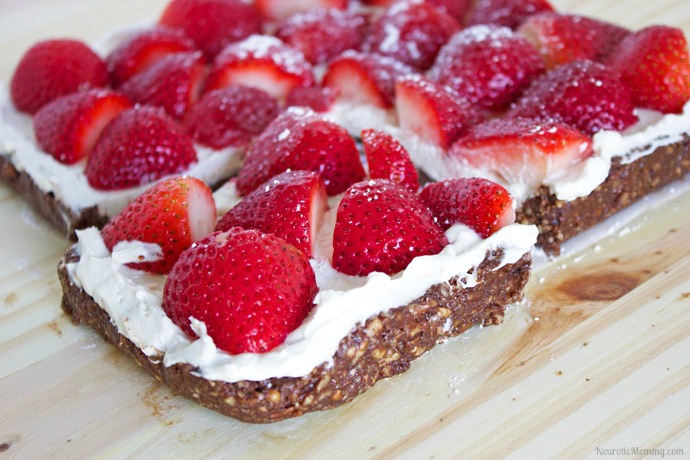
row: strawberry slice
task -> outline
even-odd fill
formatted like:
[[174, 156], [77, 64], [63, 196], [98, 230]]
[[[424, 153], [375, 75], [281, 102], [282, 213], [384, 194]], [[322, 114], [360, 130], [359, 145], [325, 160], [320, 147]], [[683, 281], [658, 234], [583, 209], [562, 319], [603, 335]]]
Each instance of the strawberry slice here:
[[214, 61], [206, 86], [206, 91], [217, 89], [231, 85], [242, 85], [255, 87], [263, 90], [279, 100], [283, 100], [292, 88], [302, 86], [307, 87], [316, 84], [312, 68], [301, 53], [274, 37], [263, 35], [253, 35], [243, 41], [230, 45], [221, 52]]
[[267, 93], [256, 88], [235, 85], [205, 93], [199, 101], [191, 108], [185, 121], [186, 130], [193, 139], [203, 145], [216, 149], [220, 149], [228, 147], [237, 147], [246, 145], [256, 136], [262, 132], [279, 113], [280, 109], [276, 100]]
[[327, 112], [334, 104], [336, 97], [334, 90], [317, 86], [311, 87], [295, 87], [287, 95], [285, 103], [286, 106], [304, 107], [309, 108], [317, 112]]
[[129, 267], [163, 275], [170, 271], [182, 252], [194, 243], [212, 232], [216, 219], [216, 209], [212, 192], [206, 184], [196, 178], [188, 177], [172, 177], [156, 184], [131, 202], [102, 229], [103, 241], [111, 252], [118, 243], [134, 241], [157, 244], [161, 249], [161, 259], [154, 261], [128, 263]]
[[233, 227], [241, 227], [247, 229], [255, 229], [278, 236], [301, 251], [308, 257], [312, 256], [316, 239], [316, 235], [323, 218], [324, 213], [328, 206], [325, 185], [317, 172], [309, 171], [287, 171], [270, 179], [252, 192], [223, 216], [216, 226], [216, 231], [226, 231]]
[[681, 29], [664, 26], [652, 26], [639, 31], [624, 39], [609, 57], [608, 64], [621, 74], [623, 82], [631, 89], [633, 101], [637, 106], [653, 109], [666, 113], [681, 113], [684, 105], [690, 98], [690, 60], [687, 41]]
[[386, 133], [372, 129], [364, 129], [361, 134], [363, 146], [369, 169], [369, 176], [373, 179], [387, 179], [399, 185], [413, 193], [417, 192], [419, 188], [419, 180], [418, 173], [406, 149], [394, 138]]
[[119, 86], [134, 75], [145, 70], [162, 57], [172, 53], [194, 51], [194, 42], [183, 34], [182, 30], [165, 27], [156, 27], [138, 32], [117, 46], [107, 57], [107, 64], [111, 82], [114, 87]]
[[166, 281], [163, 293], [162, 307], [174, 323], [192, 337], [197, 335], [190, 325], [190, 318], [203, 322], [209, 335], [218, 348], [232, 354], [266, 352], [283, 343], [288, 334], [302, 323], [312, 308], [317, 289], [314, 273], [306, 256], [281, 238], [254, 230], [233, 228], [226, 232], [214, 232], [182, 253]]
[[347, 50], [331, 62], [323, 78], [323, 86], [331, 89], [337, 94], [337, 98], [357, 104], [366, 104], [386, 109], [392, 107], [395, 95], [395, 80], [399, 77], [413, 73], [411, 68], [391, 58]]
[[503, 183], [521, 184], [530, 189], [538, 188], [546, 178], [565, 170], [590, 156], [592, 152], [592, 140], [580, 132], [561, 123], [550, 121], [541, 122], [536, 120], [503, 118], [491, 120], [471, 127], [466, 135], [460, 138], [451, 148], [449, 153], [471, 167], [486, 172]]
[[262, 16], [269, 21], [281, 21], [286, 19], [293, 15], [306, 10], [316, 8], [324, 8], [328, 9], [333, 8], [343, 10], [347, 9], [348, 5], [348, 0], [301, 0], [297, 1], [275, 0], [255, 0], [256, 7]]
[[44, 151], [52, 155], [57, 161], [67, 164], [73, 164], [84, 158], [90, 153], [102, 132], [112, 119], [125, 110], [132, 107], [132, 103], [126, 96], [104, 89], [95, 89], [62, 96], [43, 106], [33, 117], [34, 131], [39, 147]]
[[324, 63], [346, 50], [359, 48], [364, 36], [366, 25], [366, 20], [363, 15], [337, 9], [314, 8], [305, 11], [299, 12], [291, 16], [279, 25], [276, 32], [276, 37], [303, 53], [306, 59], [313, 64]]
[[166, 176], [182, 172], [198, 159], [191, 141], [160, 108], [142, 106], [125, 111], [115, 118], [104, 130], [87, 160], [85, 172], [89, 184], [97, 190], [114, 190], [134, 187], [155, 181]]
[[463, 97], [447, 86], [431, 81], [417, 75], [399, 78], [396, 84], [396, 98], [395, 103], [399, 126], [405, 131], [413, 133], [424, 141], [440, 147], [445, 150], [473, 124], [479, 122], [482, 116], [478, 110]]
[[592, 135], [601, 130], [613, 130], [620, 131], [634, 124], [639, 119], [634, 113], [634, 107], [629, 89], [623, 84], [615, 71], [599, 63], [586, 60], [577, 60], [558, 67], [537, 80], [514, 105], [509, 112], [509, 116], [518, 117], [551, 119], [563, 122], [587, 134]]
[[193, 40], [197, 48], [203, 51], [208, 62], [212, 61], [215, 56], [229, 44], [244, 39], [253, 34], [261, 33], [262, 22], [254, 6], [240, 0], [172, 0], [164, 10], [159, 20], [160, 25], [182, 30], [186, 36]]
[[345, 193], [338, 208], [333, 237], [333, 267], [343, 273], [356, 276], [365, 276], [373, 272], [382, 272], [390, 275], [403, 270], [417, 256], [437, 254], [448, 244], [447, 238], [434, 220], [430, 210], [421, 203], [417, 196], [389, 181], [380, 179], [361, 182], [353, 185]]
[[343, 192], [347, 187], [363, 178], [365, 173], [354, 141], [343, 127], [323, 119], [310, 110], [302, 108], [290, 108], [275, 119], [256, 140], [249, 150], [244, 164], [237, 177], [237, 190], [244, 196], [269, 179], [287, 170], [302, 170], [318, 172], [324, 181], [328, 194], [333, 195]]
[[533, 79], [543, 73], [545, 69], [544, 64], [536, 49], [524, 38], [507, 28], [491, 25], [477, 25], [463, 30], [454, 35], [448, 43], [443, 47], [430, 71], [430, 79], [449, 86], [470, 102], [487, 109], [496, 110], [505, 108], [512, 102], [526, 89]]
[[138, 103], [161, 107], [171, 116], [178, 119], [182, 119], [193, 104], [198, 100], [205, 75], [205, 67], [203, 56], [198, 52], [184, 52], [165, 55], [145, 70], [132, 77], [121, 86], [120, 90]]
[[374, 23], [365, 43], [365, 48], [368, 52], [393, 58], [418, 70], [423, 71], [431, 67], [437, 54], [441, 48], [460, 27], [456, 20], [444, 12], [427, 3], [408, 1], [402, 1], [394, 4], [386, 10], [379, 20]]
[[61, 96], [91, 87], [95, 88], [106, 86], [108, 82], [107, 68], [105, 62], [85, 44], [79, 41], [61, 39], [43, 41], [35, 44], [23, 55], [12, 77], [10, 85], [10, 95], [15, 108], [20, 111], [32, 114], [49, 102]]
[[477, 0], [474, 6], [470, 11], [466, 19], [466, 24], [470, 26], [482, 24], [490, 24], [507, 27], [515, 29], [528, 18], [533, 15], [541, 12], [554, 10], [553, 6], [546, 0]]
[[431, 211], [441, 228], [445, 230], [458, 223], [465, 225], [471, 228], [482, 237], [486, 238], [500, 229], [515, 222], [515, 201], [504, 187], [494, 182], [481, 178], [458, 178], [435, 183], [430, 183], [423, 188], [419, 195], [420, 199]]

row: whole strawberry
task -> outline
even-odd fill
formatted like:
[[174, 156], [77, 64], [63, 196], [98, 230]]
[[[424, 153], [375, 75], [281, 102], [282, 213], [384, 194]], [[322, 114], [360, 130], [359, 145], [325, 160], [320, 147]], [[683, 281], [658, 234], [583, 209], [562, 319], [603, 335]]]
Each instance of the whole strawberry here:
[[209, 335], [218, 348], [232, 354], [266, 352], [283, 343], [288, 334], [300, 325], [312, 308], [317, 289], [314, 273], [306, 256], [281, 238], [254, 230], [246, 230], [236, 227], [224, 232], [214, 232], [184, 251], [168, 276], [164, 288], [162, 306], [173, 322], [189, 335], [197, 336], [190, 324], [190, 317], [203, 322]]
[[103, 241], [111, 252], [118, 242], [136, 241], [157, 244], [161, 249], [161, 260], [151, 261], [127, 264], [132, 268], [163, 274], [169, 272], [183, 251], [212, 231], [216, 221], [216, 208], [211, 190], [205, 183], [193, 177], [173, 177], [160, 182], [149, 189], [130, 203], [102, 229]]
[[333, 237], [333, 255], [332, 264], [335, 269], [348, 275], [365, 276], [374, 271], [393, 274], [403, 270], [417, 256], [437, 254], [448, 244], [446, 236], [435, 222], [429, 209], [420, 202], [416, 195], [387, 180], [371, 180], [355, 184], [346, 191], [340, 203], [337, 213]]

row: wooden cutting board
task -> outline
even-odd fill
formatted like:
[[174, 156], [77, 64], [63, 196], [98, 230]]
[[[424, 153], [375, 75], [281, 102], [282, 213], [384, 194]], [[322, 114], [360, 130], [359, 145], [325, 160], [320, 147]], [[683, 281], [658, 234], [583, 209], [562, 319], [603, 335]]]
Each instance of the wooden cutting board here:
[[[60, 290], [54, 268], [67, 246], [6, 187], [0, 186], [0, 398], [0, 456], [11, 458], [231, 457], [236, 458], [492, 458], [595, 457], [606, 453], [626, 456], [641, 453], [634, 449], [666, 449], [666, 455], [690, 456], [690, 180], [635, 208], [639, 215], [626, 224], [617, 217], [571, 247], [571, 255], [539, 263], [527, 288], [527, 301], [511, 308], [503, 326], [474, 330], [439, 347], [415, 362], [409, 372], [382, 382], [354, 402], [335, 410], [270, 425], [249, 425], [225, 418], [172, 394], [87, 328], [73, 326], [60, 309]], [[19, 57], [32, 42], [47, 37], [68, 36], [94, 41], [118, 25], [155, 19], [165, 1], [104, 0], [53, 2], [46, 0], [15, 2], [0, 0], [0, 79], [7, 82]], [[690, 4], [685, 0], [553, 1], [559, 10], [595, 16], [635, 29], [658, 22], [678, 26], [690, 36]]]

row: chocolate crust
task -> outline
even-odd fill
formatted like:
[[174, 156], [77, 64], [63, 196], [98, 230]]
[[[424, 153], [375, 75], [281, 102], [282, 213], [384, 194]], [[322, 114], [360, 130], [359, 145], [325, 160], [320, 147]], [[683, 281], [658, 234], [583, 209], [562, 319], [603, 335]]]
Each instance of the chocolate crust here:
[[477, 269], [477, 286], [461, 289], [458, 277], [432, 287], [422, 296], [409, 304], [372, 317], [341, 340], [330, 367], [326, 364], [317, 367], [308, 375], [297, 378], [275, 378], [259, 381], [243, 381], [232, 383], [206, 380], [194, 374], [195, 368], [187, 363], [164, 367], [160, 357], [148, 357], [128, 339], [118, 333], [109, 316], [91, 297], [71, 281], [65, 264], [79, 259], [72, 248], [66, 253], [58, 267], [58, 273], [63, 289], [62, 309], [71, 315], [74, 324], [84, 324], [93, 328], [159, 381], [165, 383], [175, 392], [213, 410], [245, 422], [268, 423], [298, 416], [308, 412], [331, 409], [350, 401], [374, 385], [376, 381], [404, 372], [413, 360], [447, 338], [459, 335], [474, 325], [495, 325], [502, 321], [506, 304], [519, 300], [530, 273], [531, 255], [526, 253], [518, 262], [498, 268], [502, 254], [500, 250], [487, 255]]
[[665, 146], [659, 147], [652, 153], [628, 164], [621, 164], [619, 159], [614, 159], [607, 179], [589, 195], [568, 202], [557, 199], [546, 186], [541, 187], [539, 194], [528, 199], [517, 211], [517, 222], [525, 224], [536, 224], [539, 229], [537, 243], [547, 254], [559, 255], [563, 243], [567, 240], [631, 205], [643, 197], [674, 181], [681, 179], [690, 172], [690, 137], [686, 134], [681, 141]]

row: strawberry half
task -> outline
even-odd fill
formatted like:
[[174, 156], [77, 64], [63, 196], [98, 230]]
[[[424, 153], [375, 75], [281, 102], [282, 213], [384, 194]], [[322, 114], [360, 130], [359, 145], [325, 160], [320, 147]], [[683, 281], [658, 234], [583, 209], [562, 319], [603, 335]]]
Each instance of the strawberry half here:
[[247, 229], [255, 229], [280, 237], [303, 252], [308, 257], [312, 256], [318, 230], [328, 205], [325, 186], [318, 173], [307, 171], [287, 171], [270, 179], [245, 197], [225, 214], [215, 227], [216, 231], [226, 231], [233, 227], [241, 227]]
[[181, 30], [164, 27], [157, 27], [141, 31], [130, 37], [115, 48], [107, 57], [107, 64], [111, 82], [114, 87], [119, 86], [134, 75], [145, 70], [162, 57], [172, 53], [194, 51], [194, 43]]
[[342, 10], [347, 9], [348, 4], [348, 0], [301, 0], [297, 1], [275, 0], [256, 0], [255, 4], [257, 9], [264, 18], [271, 21], [279, 21], [284, 20], [293, 15], [312, 8], [334, 8]]
[[229, 44], [261, 32], [262, 22], [254, 6], [240, 0], [172, 0], [167, 6], [159, 20], [160, 25], [182, 30], [186, 36], [193, 40], [197, 48], [203, 51], [206, 58], [209, 62], [223, 49]]
[[157, 244], [161, 249], [162, 259], [153, 261], [129, 263], [129, 267], [163, 275], [169, 272], [183, 251], [212, 231], [216, 220], [216, 209], [212, 192], [206, 184], [196, 178], [188, 177], [174, 177], [159, 182], [132, 201], [102, 229], [103, 241], [111, 252], [118, 242], [136, 241]]
[[458, 178], [434, 183], [430, 183], [423, 188], [419, 195], [420, 199], [431, 211], [441, 228], [445, 230], [458, 223], [463, 224], [471, 228], [482, 237], [486, 238], [500, 229], [515, 222], [515, 202], [506, 189], [497, 183], [481, 178]]
[[369, 170], [369, 177], [373, 179], [388, 179], [415, 194], [419, 188], [419, 179], [417, 170], [411, 160], [408, 152], [397, 140], [387, 133], [371, 129], [364, 129], [361, 134], [363, 146]]
[[102, 132], [112, 119], [125, 110], [132, 107], [132, 103], [126, 96], [104, 89], [95, 89], [62, 96], [43, 106], [33, 117], [34, 131], [39, 147], [51, 155], [59, 162], [67, 164], [73, 164], [88, 156]]
[[290, 108], [275, 119], [257, 139], [248, 152], [245, 162], [237, 177], [237, 190], [244, 196], [269, 179], [287, 170], [302, 170], [318, 172], [324, 181], [328, 194], [333, 195], [343, 192], [347, 187], [363, 178], [365, 173], [354, 141], [343, 127], [323, 119], [310, 110], [301, 108]]
[[279, 113], [280, 109], [276, 100], [267, 93], [256, 88], [236, 85], [231, 86], [205, 93], [197, 103], [191, 108], [185, 121], [186, 130], [193, 139], [203, 145], [216, 149], [221, 149], [227, 147], [237, 147], [246, 145], [256, 136], [262, 132]]
[[608, 64], [621, 74], [623, 82], [631, 89], [633, 101], [637, 106], [653, 109], [666, 113], [681, 113], [684, 105], [690, 98], [690, 60], [687, 41], [681, 29], [663, 26], [652, 26], [639, 31], [624, 39], [609, 57]]
[[448, 244], [447, 238], [434, 220], [430, 210], [421, 203], [416, 195], [387, 180], [371, 180], [355, 184], [346, 191], [340, 203], [337, 213], [333, 237], [333, 257], [332, 264], [335, 269], [348, 275], [365, 276], [375, 271], [391, 275], [405, 269], [410, 262], [417, 256], [437, 254]]
[[226, 232], [214, 232], [182, 253], [166, 281], [163, 293], [162, 307], [174, 323], [191, 336], [197, 336], [190, 324], [190, 317], [203, 322], [209, 335], [218, 348], [232, 354], [266, 352], [283, 343], [288, 334], [302, 323], [312, 308], [317, 289], [314, 273], [306, 256], [281, 238], [254, 230], [233, 228]]
[[546, 0], [477, 0], [474, 6], [470, 11], [466, 19], [466, 24], [470, 26], [482, 24], [490, 24], [507, 27], [515, 29], [528, 18], [533, 15], [541, 12], [554, 10], [553, 6]]
[[253, 35], [243, 41], [233, 44], [224, 49], [215, 59], [206, 86], [206, 91], [217, 89], [231, 85], [242, 85], [255, 87], [263, 90], [279, 100], [284, 100], [287, 94], [292, 88], [302, 86], [307, 87], [316, 84], [312, 68], [301, 53], [274, 37], [265, 35]]
[[120, 90], [138, 103], [161, 107], [171, 116], [178, 119], [182, 119], [193, 104], [198, 100], [205, 75], [205, 65], [202, 54], [198, 52], [186, 52], [169, 54], [162, 57], [145, 70], [132, 77], [121, 86]]
[[424, 0], [424, 2], [431, 5], [448, 14], [462, 24], [465, 16], [473, 5], [473, 0]]
[[336, 97], [334, 90], [317, 86], [311, 87], [295, 87], [289, 92], [286, 98], [285, 104], [288, 108], [292, 106], [309, 108], [317, 112], [327, 112], [334, 104]]
[[20, 111], [33, 114], [44, 105], [58, 97], [84, 89], [107, 86], [108, 80], [107, 68], [104, 61], [85, 44], [79, 41], [61, 39], [43, 41], [35, 44], [23, 55], [12, 77], [10, 85], [10, 95], [15, 108]]
[[85, 172], [89, 184], [97, 190], [114, 190], [135, 187], [149, 183], [170, 175], [182, 172], [198, 159], [190, 138], [180, 130], [162, 109], [143, 106], [137, 108], [126, 110], [114, 119], [104, 130], [87, 160]]

